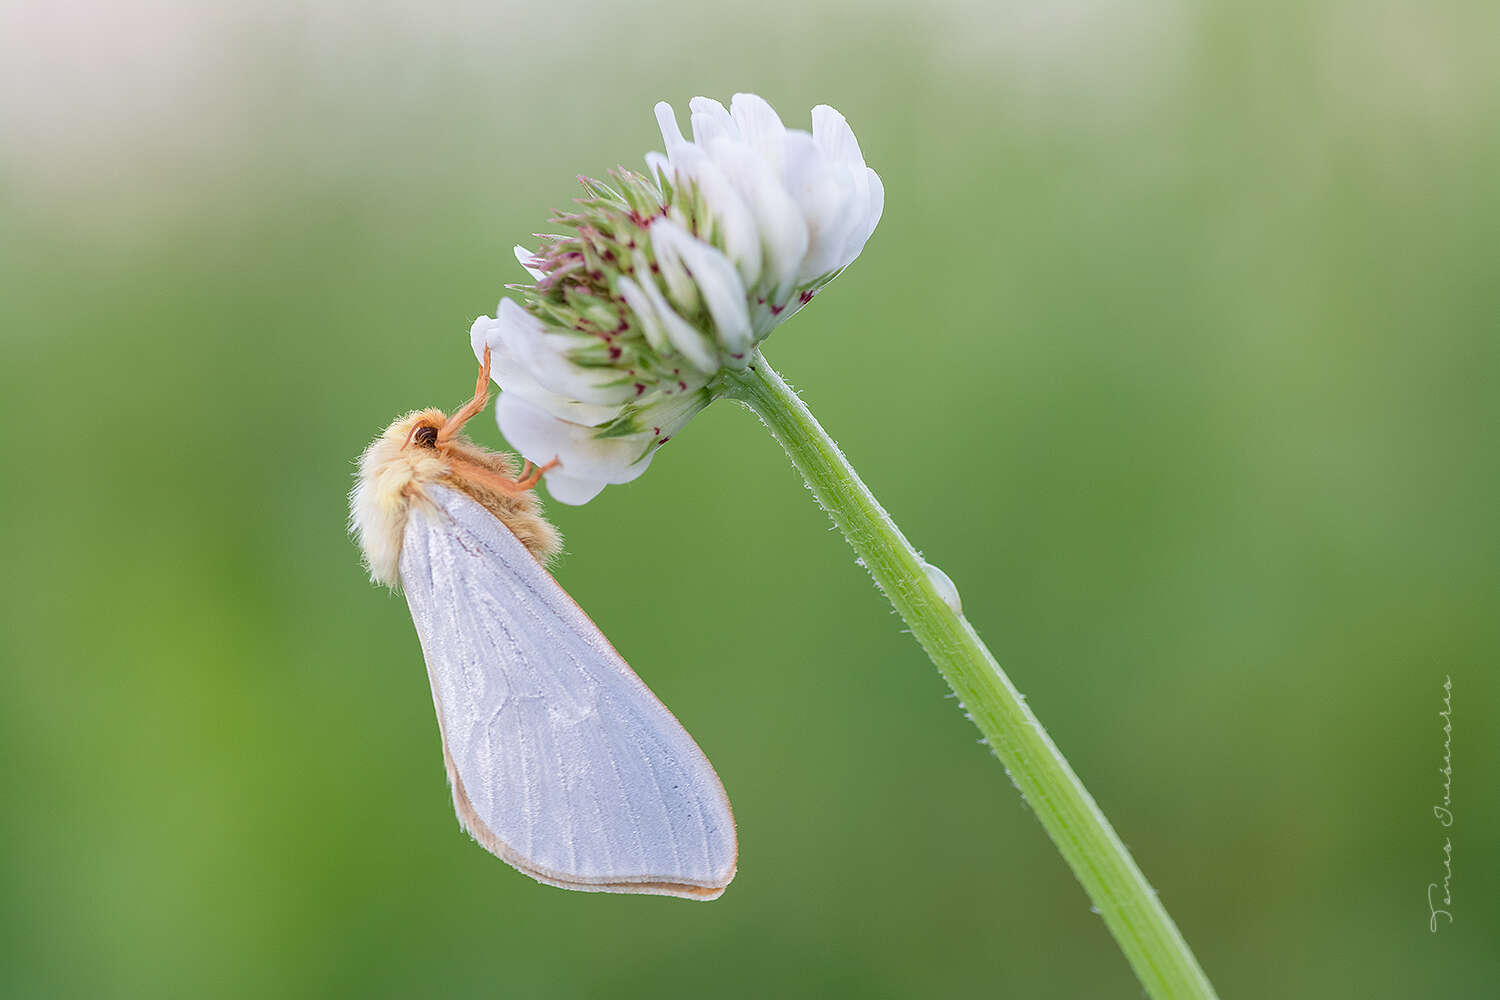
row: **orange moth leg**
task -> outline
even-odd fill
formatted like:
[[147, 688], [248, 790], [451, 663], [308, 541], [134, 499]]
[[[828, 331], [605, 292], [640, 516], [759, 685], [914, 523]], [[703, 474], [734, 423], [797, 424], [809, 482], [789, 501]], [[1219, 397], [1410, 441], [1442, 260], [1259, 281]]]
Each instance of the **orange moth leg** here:
[[532, 468], [528, 459], [523, 470], [521, 476], [516, 482], [516, 486], [523, 490], [534, 488], [546, 472], [561, 465], [559, 458], [554, 458], [541, 467]]
[[469, 402], [451, 416], [438, 433], [436, 441], [440, 444], [445, 443], [458, 433], [464, 424], [483, 409], [488, 401], [489, 395], [488, 388], [490, 379], [491, 349], [486, 345], [480, 366], [474, 395]]
[[[542, 469], [535, 470], [524, 479], [513, 479], [495, 471], [450, 455], [449, 460], [452, 465], [460, 469], [462, 478], [480, 483], [503, 495], [514, 496], [532, 489], [539, 482]], [[550, 463], [544, 468], [551, 468], [554, 463]]]

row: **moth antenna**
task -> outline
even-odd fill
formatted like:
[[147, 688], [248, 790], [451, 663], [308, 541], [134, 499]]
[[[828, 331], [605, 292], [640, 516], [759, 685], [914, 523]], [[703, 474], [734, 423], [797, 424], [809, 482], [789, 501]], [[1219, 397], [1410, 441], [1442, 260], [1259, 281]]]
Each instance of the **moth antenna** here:
[[452, 415], [438, 432], [436, 441], [440, 444], [445, 443], [458, 433], [464, 424], [483, 409], [489, 398], [488, 388], [490, 379], [491, 351], [487, 344], [484, 349], [477, 379], [475, 392], [470, 401]]

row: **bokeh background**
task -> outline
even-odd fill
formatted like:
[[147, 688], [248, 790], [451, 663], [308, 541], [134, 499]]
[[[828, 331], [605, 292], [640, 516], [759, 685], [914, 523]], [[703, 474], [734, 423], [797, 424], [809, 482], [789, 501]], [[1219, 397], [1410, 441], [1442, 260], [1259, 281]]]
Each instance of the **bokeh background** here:
[[[914, 541], [959, 584], [967, 611], [1112, 818], [1225, 997], [1492, 997], [1500, 972], [1498, 395], [1500, 351], [1500, 9], [1491, 3], [1336, 0], [1205, 6], [1185, 0], [695, 4], [20, 2], [0, 8], [0, 391], [8, 465], [0, 492], [0, 993], [10, 996], [1135, 997], [1140, 990], [1079, 888], [941, 683], [751, 415], [726, 403], [708, 410], [637, 483], [554, 515], [570, 543], [557, 575], [704, 745], [733, 796], [742, 844], [740, 876], [718, 903], [572, 894], [537, 886], [471, 844], [453, 820], [420, 652], [402, 601], [370, 586], [343, 527], [354, 456], [397, 411], [459, 402], [472, 384], [467, 328], [520, 274], [509, 251], [575, 195], [573, 180], [657, 148], [652, 102], [757, 90], [796, 125], [821, 101], [846, 113], [888, 192], [884, 219], [858, 264], [766, 345]], [[1443, 679], [1452, 678], [1454, 828], [1439, 827]], [[1453, 924], [1430, 934], [1426, 885], [1441, 878], [1443, 837], [1453, 837]]]

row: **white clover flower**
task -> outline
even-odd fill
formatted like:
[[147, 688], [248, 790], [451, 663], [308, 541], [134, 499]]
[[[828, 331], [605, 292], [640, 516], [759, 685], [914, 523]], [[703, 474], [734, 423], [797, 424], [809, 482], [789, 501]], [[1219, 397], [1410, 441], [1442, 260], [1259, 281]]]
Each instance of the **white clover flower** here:
[[535, 254], [517, 246], [517, 258], [536, 284], [509, 286], [519, 300], [503, 299], [494, 317], [480, 317], [470, 331], [476, 356], [490, 348], [493, 378], [501, 390], [496, 412], [504, 436], [525, 457], [540, 465], [556, 457], [561, 465], [546, 474], [547, 489], [561, 503], [584, 504], [609, 484], [627, 482], [643, 474], [656, 450], [718, 395], [720, 373], [748, 365], [759, 343], [858, 256], [882, 215], [883, 188], [843, 116], [826, 105], [812, 109], [812, 133], [786, 128], [769, 104], [755, 95], [738, 94], [728, 108], [701, 96], [690, 101], [692, 140], [684, 138], [669, 104], [655, 106], [666, 152], [646, 154], [649, 175], [617, 168], [610, 183], [586, 179], [578, 210], [551, 220], [571, 232], [544, 236]]

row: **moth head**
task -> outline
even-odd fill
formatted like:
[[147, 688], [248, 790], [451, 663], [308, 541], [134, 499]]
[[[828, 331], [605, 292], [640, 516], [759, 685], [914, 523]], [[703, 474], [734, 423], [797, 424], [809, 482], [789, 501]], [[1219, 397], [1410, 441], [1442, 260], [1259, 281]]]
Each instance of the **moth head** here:
[[396, 584], [401, 539], [409, 509], [414, 502], [421, 502], [424, 484], [437, 481], [447, 472], [447, 465], [437, 448], [438, 432], [446, 424], [446, 415], [438, 409], [414, 411], [395, 420], [372, 442], [361, 457], [356, 485], [351, 495], [351, 527], [358, 538], [373, 579], [392, 587]]
[[372, 579], [393, 587], [398, 583], [399, 557], [407, 517], [412, 508], [430, 504], [426, 488], [437, 483], [464, 491], [502, 521], [543, 564], [561, 549], [560, 535], [541, 515], [532, 490], [545, 472], [559, 464], [554, 460], [534, 469], [529, 461], [518, 473], [513, 455], [489, 451], [472, 443], [460, 433], [464, 425], [484, 408], [489, 399], [490, 351], [485, 347], [472, 398], [451, 415], [436, 409], [414, 411], [396, 419], [366, 450], [360, 460], [356, 485], [351, 493], [350, 527], [359, 539]]
[[427, 409], [410, 413], [392, 423], [382, 437], [399, 445], [402, 452], [417, 453], [431, 453], [448, 443], [441, 432], [449, 420], [443, 410]]
[[407, 518], [413, 508], [428, 505], [427, 486], [437, 484], [464, 491], [501, 520], [544, 565], [562, 548], [559, 534], [542, 516], [532, 490], [543, 470], [519, 469], [513, 455], [488, 451], [458, 433], [461, 422], [437, 409], [413, 411], [394, 420], [364, 452], [351, 498], [350, 526], [359, 541], [373, 580], [394, 587], [398, 582], [399, 557]]

